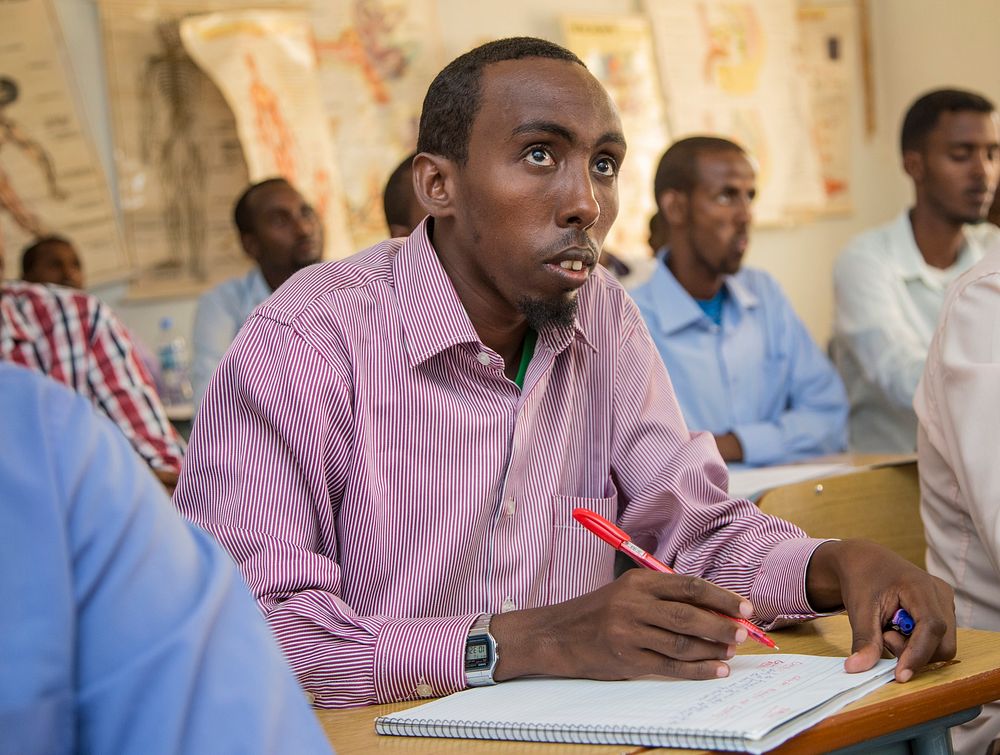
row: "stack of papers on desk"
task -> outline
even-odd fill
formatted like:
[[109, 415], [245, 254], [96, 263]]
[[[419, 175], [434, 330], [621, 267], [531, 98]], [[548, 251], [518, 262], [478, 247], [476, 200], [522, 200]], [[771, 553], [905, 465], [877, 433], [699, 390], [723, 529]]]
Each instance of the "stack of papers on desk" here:
[[853, 471], [859, 471], [857, 467], [847, 464], [798, 464], [730, 470], [729, 493], [734, 498], [744, 498], [755, 501], [766, 491], [775, 487], [841, 474]]
[[870, 671], [851, 675], [843, 671], [843, 658], [802, 655], [739, 655], [730, 662], [731, 674], [726, 679], [695, 681], [653, 678], [620, 682], [539, 678], [532, 678], [467, 690], [418, 707], [379, 717], [376, 722], [377, 733], [397, 735], [712, 749], [764, 753], [890, 680], [896, 660], [882, 660]]

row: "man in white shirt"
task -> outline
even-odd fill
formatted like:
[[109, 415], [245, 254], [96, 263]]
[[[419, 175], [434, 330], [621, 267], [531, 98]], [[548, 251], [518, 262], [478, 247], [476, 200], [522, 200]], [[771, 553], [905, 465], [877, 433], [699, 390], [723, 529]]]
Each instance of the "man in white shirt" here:
[[320, 218], [304, 197], [283, 178], [273, 178], [255, 184], [246, 189], [234, 205], [234, 219], [243, 249], [257, 265], [248, 274], [227, 280], [206, 293], [199, 299], [194, 322], [192, 380], [195, 404], [199, 405], [212, 375], [248, 315], [295, 272], [320, 260], [323, 248], [323, 228]]
[[855, 238], [842, 253], [834, 269], [836, 313], [834, 329], [834, 356], [843, 377], [851, 405], [849, 446], [855, 451], [875, 453], [905, 453], [914, 451], [917, 425], [912, 402], [948, 285], [981, 258], [985, 247], [1000, 236], [1000, 230], [985, 221], [1000, 175], [1000, 120], [992, 103], [977, 94], [958, 90], [936, 90], [922, 96], [909, 108], [902, 125], [901, 144], [904, 169], [914, 183], [915, 204], [891, 222]]
[[[917, 441], [921, 492], [921, 511], [927, 538], [927, 570], [954, 586], [957, 620], [961, 626], [1000, 631], [1000, 510], [1000, 467], [997, 463], [995, 434], [1000, 422], [1000, 246], [995, 246], [983, 259], [952, 286], [943, 309], [939, 327], [930, 347], [925, 370], [913, 403], [919, 422]], [[1000, 702], [985, 706], [983, 716], [952, 731], [956, 752], [983, 753], [1000, 735]], [[1000, 752], [1000, 740], [993, 745]]]

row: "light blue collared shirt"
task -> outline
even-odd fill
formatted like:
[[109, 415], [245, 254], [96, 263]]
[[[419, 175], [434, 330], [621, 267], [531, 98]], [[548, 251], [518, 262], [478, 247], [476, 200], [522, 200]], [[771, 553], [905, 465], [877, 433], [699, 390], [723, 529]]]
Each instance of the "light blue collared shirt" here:
[[714, 323], [683, 288], [665, 265], [667, 250], [662, 249], [652, 276], [632, 293], [666, 365], [685, 419], [692, 430], [706, 430], [718, 435], [733, 431], [743, 448], [745, 464], [757, 466], [783, 463], [807, 457], [843, 451], [846, 446], [847, 402], [843, 385], [828, 358], [820, 351], [774, 279], [762, 270], [744, 268], [723, 281], [728, 293], [723, 304], [721, 327]]
[[331, 751], [317, 720], [228, 555], [209, 536], [178, 516], [164, 491], [118, 430], [84, 399], [48, 378], [14, 365], [0, 364], [0, 695], [0, 753], [327, 753]]
[[195, 408], [199, 407], [208, 385], [215, 371], [244, 322], [257, 306], [266, 300], [272, 292], [259, 269], [255, 266], [247, 275], [227, 280], [205, 293], [199, 299], [194, 320], [192, 340], [193, 355], [191, 378]]

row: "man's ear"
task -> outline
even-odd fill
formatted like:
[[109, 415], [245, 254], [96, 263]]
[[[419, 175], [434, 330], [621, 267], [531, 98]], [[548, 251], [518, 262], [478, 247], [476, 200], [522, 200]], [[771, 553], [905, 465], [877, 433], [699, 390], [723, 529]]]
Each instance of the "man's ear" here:
[[436, 218], [446, 217], [454, 214], [453, 202], [456, 189], [456, 165], [449, 159], [439, 155], [424, 152], [416, 154], [412, 164], [413, 188], [418, 204], [422, 207], [425, 213]]
[[669, 189], [660, 194], [658, 201], [659, 210], [664, 219], [666, 220], [668, 227], [682, 225], [685, 223], [688, 213], [688, 195], [675, 189]]
[[925, 164], [923, 154], [917, 150], [908, 150], [903, 153], [903, 166], [904, 170], [915, 182], [919, 182], [923, 180], [925, 173]]

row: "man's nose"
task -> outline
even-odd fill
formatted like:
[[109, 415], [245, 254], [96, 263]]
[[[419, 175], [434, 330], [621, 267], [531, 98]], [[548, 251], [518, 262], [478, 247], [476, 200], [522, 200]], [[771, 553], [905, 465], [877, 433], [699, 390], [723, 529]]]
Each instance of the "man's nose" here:
[[986, 150], [981, 150], [976, 152], [971, 162], [971, 167], [974, 177], [983, 179], [990, 184], [995, 184], [997, 177], [1000, 172], [1000, 163], [997, 156]]
[[317, 226], [317, 219], [312, 215], [303, 214], [296, 217], [296, 227], [297, 235], [302, 236], [310, 236], [315, 233]]
[[748, 225], [752, 223], [753, 213], [753, 208], [752, 206], [753, 198], [747, 195], [739, 196], [735, 201], [735, 218], [737, 222], [743, 225]]
[[559, 225], [566, 227], [577, 227], [583, 229], [587, 229], [594, 225], [600, 216], [601, 210], [600, 204], [595, 196], [593, 180], [589, 165], [584, 169], [573, 169], [568, 171], [565, 182], [564, 196], [559, 218]]

